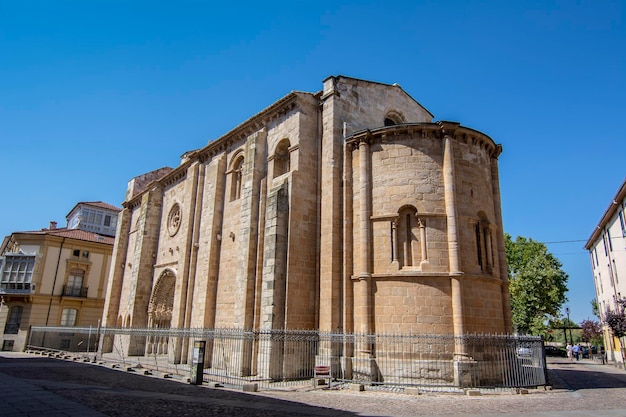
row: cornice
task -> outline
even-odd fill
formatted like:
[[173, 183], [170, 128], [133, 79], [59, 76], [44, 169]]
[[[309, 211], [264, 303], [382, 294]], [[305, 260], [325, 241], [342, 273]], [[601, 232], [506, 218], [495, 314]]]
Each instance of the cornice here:
[[206, 146], [195, 153], [190, 157], [199, 159], [203, 162], [210, 160], [217, 155], [227, 151], [232, 147], [234, 143], [244, 140], [253, 133], [262, 129], [274, 120], [283, 116], [291, 112], [296, 109], [300, 109], [298, 101], [299, 94], [306, 94], [300, 93], [292, 92], [262, 111], [253, 116], [221, 137], [211, 142]]
[[[296, 109], [300, 109], [300, 105], [298, 101], [299, 95], [311, 93], [291, 92], [268, 107], [250, 118], [227, 133], [215, 140], [210, 142], [204, 147], [200, 149], [192, 151], [185, 155], [186, 160], [163, 177], [156, 180], [149, 184], [144, 191], [136, 195], [131, 199], [122, 203], [122, 207], [132, 209], [140, 205], [142, 196], [157, 184], [162, 187], [166, 187], [179, 181], [186, 177], [189, 166], [195, 162], [204, 163], [211, 160], [216, 156], [229, 151], [232, 146], [237, 142], [244, 140], [253, 133], [259, 131], [274, 120], [283, 116], [291, 112]], [[317, 98], [317, 94], [312, 96]]]
[[496, 158], [502, 153], [502, 146], [494, 142], [490, 137], [483, 133], [473, 129], [462, 126], [458, 123], [454, 122], [437, 122], [435, 123], [409, 123], [364, 130], [355, 133], [349, 136], [345, 140], [347, 145], [351, 145], [357, 148], [359, 143], [365, 141], [369, 143], [382, 142], [392, 142], [396, 137], [407, 134], [411, 136], [419, 135], [423, 138], [433, 137], [440, 139], [447, 137], [462, 143], [473, 146], [477, 146], [486, 151], [491, 158]]

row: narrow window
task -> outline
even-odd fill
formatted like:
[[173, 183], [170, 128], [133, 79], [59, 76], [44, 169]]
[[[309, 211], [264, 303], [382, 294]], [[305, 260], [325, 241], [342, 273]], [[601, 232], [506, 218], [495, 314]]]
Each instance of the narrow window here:
[[411, 214], [406, 214], [406, 221], [405, 225], [406, 233], [405, 244], [406, 242], [405, 249], [405, 264], [408, 266], [412, 266], [413, 262], [412, 261], [412, 229]]
[[105, 215], [104, 220], [104, 226], [109, 227], [111, 226], [111, 216], [109, 215]]
[[82, 296], [84, 272], [81, 270], [72, 270], [68, 278], [68, 281], [65, 292], [65, 295], [70, 296], [78, 297]]
[[231, 201], [239, 199], [241, 196], [242, 182], [242, 178], [243, 164], [244, 160], [243, 156], [239, 156], [236, 160], [233, 166], [231, 173]]
[[595, 265], [593, 252], [590, 252], [590, 258], [592, 269], [595, 270]]
[[482, 271], [483, 268], [482, 253], [481, 237], [480, 228], [480, 223], [476, 223], [475, 228], [476, 243], [477, 253], [477, 257], [478, 263]]
[[407, 206], [400, 209], [398, 213], [398, 217], [396, 234], [397, 242], [397, 254], [400, 267], [411, 267], [420, 264], [419, 255], [420, 257], [418, 242], [419, 229], [417, 224], [416, 209], [411, 206]]
[[608, 241], [609, 249], [611, 252], [613, 251], [611, 238], [610, 234], [610, 230], [608, 228], [606, 231], [606, 236]]
[[10, 309], [7, 321], [5, 325], [4, 334], [18, 334], [19, 326], [20, 326], [23, 309], [23, 306], [15, 306]]
[[290, 144], [289, 140], [284, 139], [277, 145], [273, 161], [274, 167], [274, 173], [273, 171], [274, 178], [284, 174], [290, 171], [290, 154], [289, 150]]
[[63, 309], [62, 314], [60, 326], [74, 326], [76, 325], [77, 313], [77, 309], [69, 308], [67, 309]]

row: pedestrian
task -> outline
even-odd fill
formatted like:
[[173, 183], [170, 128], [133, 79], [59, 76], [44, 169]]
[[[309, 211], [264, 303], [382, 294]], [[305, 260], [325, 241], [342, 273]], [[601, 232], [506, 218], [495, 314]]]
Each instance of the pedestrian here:
[[567, 355], [571, 362], [573, 355], [573, 349], [572, 345], [568, 343], [566, 347]]
[[578, 344], [577, 344], [573, 346], [572, 351], [573, 349], [573, 354], [576, 360], [577, 360], [578, 362], [581, 351], [581, 346]]

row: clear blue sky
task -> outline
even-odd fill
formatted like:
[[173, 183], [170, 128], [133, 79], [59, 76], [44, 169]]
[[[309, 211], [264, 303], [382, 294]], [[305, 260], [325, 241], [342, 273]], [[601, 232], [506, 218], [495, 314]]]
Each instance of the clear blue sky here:
[[499, 162], [505, 232], [545, 242], [575, 242], [547, 244], [570, 276], [568, 298], [574, 322], [592, 317], [590, 301], [595, 296], [589, 260], [583, 246], [626, 175], [626, 137], [624, 125], [626, 112], [626, 1], [290, 1], [286, 2], [136, 1], [0, 0], [0, 173], [2, 180], [0, 237], [21, 230], [41, 229], [54, 220], [64, 227], [66, 214], [77, 202], [100, 200], [120, 206], [130, 178], [163, 166], [176, 166], [182, 153], [203, 146], [293, 90], [318, 92], [326, 76], [341, 75], [400, 85], [440, 120], [452, 120], [485, 133], [504, 146]]

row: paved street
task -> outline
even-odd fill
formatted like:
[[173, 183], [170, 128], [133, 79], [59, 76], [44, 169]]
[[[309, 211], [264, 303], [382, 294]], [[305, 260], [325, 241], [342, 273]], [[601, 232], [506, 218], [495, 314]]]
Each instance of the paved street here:
[[96, 417], [105, 416], [204, 416], [208, 415], [269, 417], [280, 416], [460, 416], [468, 417], [505, 416], [557, 416], [626, 417], [626, 371], [588, 360], [573, 363], [564, 358], [551, 358], [549, 366], [553, 390], [538, 389], [521, 396], [509, 393], [477, 396], [466, 396], [455, 394], [427, 394], [417, 395], [371, 391], [359, 392], [344, 390], [267, 391], [258, 393], [249, 393], [221, 388], [216, 389], [111, 369], [101, 366], [60, 360], [25, 354], [0, 352], [0, 393], [2, 400], [0, 417], [47, 416]]

